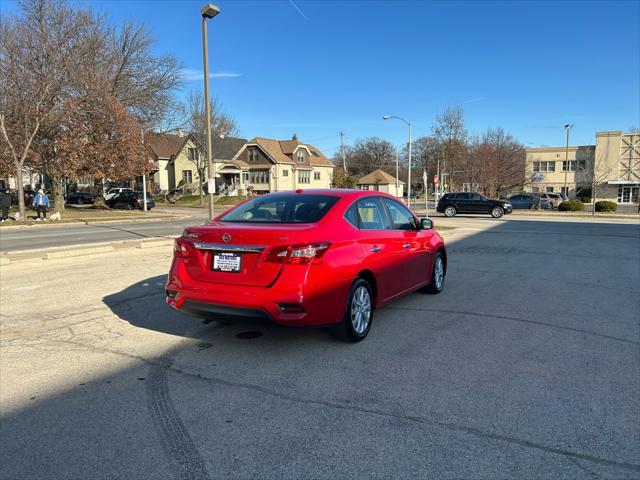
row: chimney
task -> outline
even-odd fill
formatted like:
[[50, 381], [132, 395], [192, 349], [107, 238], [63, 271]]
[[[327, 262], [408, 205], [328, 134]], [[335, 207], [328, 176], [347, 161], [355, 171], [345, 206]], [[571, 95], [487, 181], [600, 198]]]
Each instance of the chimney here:
[[182, 129], [180, 128], [178, 128], [175, 130], [177, 135], [180, 137], [184, 137], [184, 133]]
[[297, 134], [295, 133], [293, 133], [292, 138], [292, 140], [297, 140]]

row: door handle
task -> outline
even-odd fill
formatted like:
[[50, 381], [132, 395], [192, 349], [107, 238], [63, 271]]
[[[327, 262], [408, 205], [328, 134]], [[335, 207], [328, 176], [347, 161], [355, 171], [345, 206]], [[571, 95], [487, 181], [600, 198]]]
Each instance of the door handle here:
[[411, 246], [411, 244], [407, 243], [405, 244], [403, 244], [403, 248], [410, 248]]
[[370, 252], [376, 253], [374, 252], [380, 252], [381, 250], [381, 248], [379, 247], [374, 247], [370, 249]]

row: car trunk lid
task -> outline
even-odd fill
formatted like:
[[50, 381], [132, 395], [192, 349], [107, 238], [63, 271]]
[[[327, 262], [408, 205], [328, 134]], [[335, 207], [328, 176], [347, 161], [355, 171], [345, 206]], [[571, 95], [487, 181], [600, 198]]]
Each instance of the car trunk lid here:
[[265, 261], [266, 254], [272, 248], [296, 243], [302, 233], [312, 228], [313, 224], [288, 225], [268, 224], [224, 223], [217, 222], [187, 229], [184, 236], [190, 243], [190, 254], [183, 258], [186, 270], [191, 277], [199, 281], [225, 284], [267, 287], [275, 281], [283, 268], [283, 264]]

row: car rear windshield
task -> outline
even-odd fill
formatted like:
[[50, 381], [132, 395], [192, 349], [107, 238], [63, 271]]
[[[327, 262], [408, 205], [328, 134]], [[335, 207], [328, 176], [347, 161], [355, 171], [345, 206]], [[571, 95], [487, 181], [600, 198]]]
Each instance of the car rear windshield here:
[[273, 196], [257, 197], [233, 209], [223, 216], [220, 221], [226, 222], [249, 223], [313, 223], [319, 221], [331, 208], [340, 197], [325, 195], [317, 195], [287, 194]]

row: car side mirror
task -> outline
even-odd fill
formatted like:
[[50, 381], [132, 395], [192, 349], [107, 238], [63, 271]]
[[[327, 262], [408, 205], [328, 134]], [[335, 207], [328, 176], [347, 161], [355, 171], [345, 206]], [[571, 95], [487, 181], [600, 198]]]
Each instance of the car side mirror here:
[[426, 230], [430, 230], [434, 228], [434, 224], [432, 220], [428, 218], [422, 218], [421, 221], [421, 225], [422, 229]]

